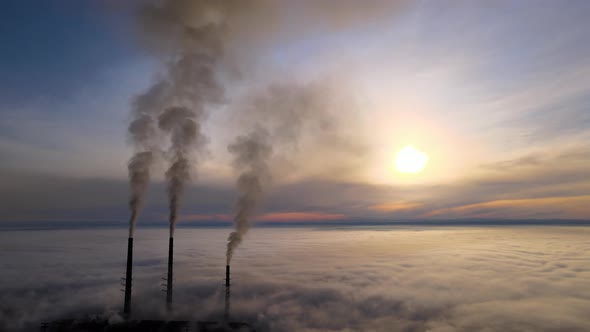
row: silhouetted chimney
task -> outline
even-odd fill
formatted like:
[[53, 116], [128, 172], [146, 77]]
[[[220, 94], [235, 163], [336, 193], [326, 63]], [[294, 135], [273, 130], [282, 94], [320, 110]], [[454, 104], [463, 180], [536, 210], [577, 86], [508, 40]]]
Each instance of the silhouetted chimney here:
[[230, 266], [228, 265], [226, 265], [226, 273], [225, 286], [228, 287], [230, 286]]
[[167, 294], [166, 298], [167, 310], [170, 311], [172, 310], [173, 292], [173, 240], [174, 240], [171, 236], [169, 239], [169, 249], [168, 264], [167, 287]]
[[131, 311], [131, 300], [132, 282], [133, 248], [133, 238], [128, 238], [127, 264], [126, 270], [125, 285], [124, 311], [123, 311], [125, 318], [129, 318]]
[[230, 301], [230, 265], [226, 265], [226, 269], [225, 290], [225, 306], [224, 317], [225, 321], [229, 321]]

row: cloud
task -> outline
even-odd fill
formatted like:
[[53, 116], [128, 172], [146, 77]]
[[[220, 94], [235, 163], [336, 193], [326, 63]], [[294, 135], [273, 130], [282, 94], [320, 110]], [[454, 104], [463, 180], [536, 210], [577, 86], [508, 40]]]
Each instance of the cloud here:
[[378, 204], [370, 206], [369, 205], [369, 209], [384, 212], [396, 212], [401, 211], [412, 210], [422, 206], [422, 205], [418, 203], [405, 202], [401, 201], [403, 202], [395, 202]]
[[337, 220], [347, 219], [344, 214], [329, 213], [315, 212], [275, 212], [261, 215], [257, 220], [260, 221], [314, 221]]
[[[295, 211], [289, 212], [271, 212], [262, 214], [254, 218], [254, 221], [272, 222], [293, 221], [318, 221], [341, 220], [348, 218], [344, 214], [328, 213], [317, 212]], [[190, 215], [183, 215], [178, 219], [182, 221], [232, 221], [232, 216], [228, 214], [192, 214]]]
[[230, 221], [232, 220], [232, 216], [228, 214], [190, 214], [186, 215], [182, 215], [178, 217], [179, 221]]
[[470, 305], [461, 305], [451, 311], [449, 316], [452, 323], [444, 321], [430, 324], [429, 332], [460, 331], [484, 331], [490, 329], [487, 322], [494, 321], [493, 328], [503, 331], [532, 331], [536, 330], [549, 331], [558, 331], [584, 329], [588, 328], [587, 324], [579, 320], [580, 316], [588, 307], [588, 301], [565, 297], [539, 297], [535, 298], [507, 301], [492, 301]]
[[[303, 178], [297, 181], [276, 184], [269, 188], [268, 195], [259, 212], [263, 215], [273, 213], [303, 213], [316, 214], [297, 218], [296, 214], [288, 217], [299, 220], [305, 217], [328, 220], [338, 218], [361, 221], [369, 219], [398, 220], [429, 218], [534, 218], [588, 219], [585, 196], [590, 192], [590, 150], [575, 143], [557, 148], [552, 146], [515, 155], [511, 158], [483, 165], [476, 173], [451, 183], [403, 185], [379, 185], [355, 182], [332, 181], [317, 177]], [[125, 205], [127, 186], [124, 180], [49, 175], [20, 171], [0, 171], [3, 184], [0, 188], [0, 221], [28, 222], [87, 221], [124, 222], [129, 216]], [[186, 220], [201, 221], [231, 220], [227, 216], [231, 211], [235, 195], [229, 183], [200, 181], [186, 189], [186, 202], [181, 212]], [[146, 206], [140, 217], [139, 224], [146, 223], [163, 222], [166, 209], [165, 185], [157, 180], [148, 190]]]
[[511, 160], [502, 161], [489, 164], [482, 165], [481, 168], [488, 169], [500, 171], [510, 170], [518, 167], [535, 166], [540, 164], [540, 161], [538, 157], [534, 155], [527, 155], [529, 156], [524, 156]]
[[[502, 170], [486, 169], [477, 175], [456, 183], [430, 185], [396, 186], [375, 185], [350, 182], [336, 182], [313, 178], [274, 186], [270, 190], [266, 200], [260, 210], [261, 214], [282, 213], [310, 213], [317, 219], [330, 219], [343, 217], [361, 222], [368, 219], [397, 220], [428, 218], [478, 218], [484, 215], [496, 218], [532, 218], [536, 219], [557, 218], [587, 218], [584, 198], [590, 191], [590, 171], [585, 165], [588, 156], [582, 151], [569, 154], [566, 162], [564, 158], [547, 161], [543, 156], [539, 165], [517, 166]], [[127, 186], [124, 180], [90, 179], [33, 174], [25, 172], [0, 172], [4, 183], [0, 190], [0, 207], [4, 213], [0, 216], [2, 222], [28, 221], [32, 222], [73, 220], [82, 225], [84, 221], [124, 222], [129, 217], [125, 206]], [[186, 202], [181, 212], [185, 220], [202, 221], [228, 220], [235, 194], [227, 184], [199, 184], [187, 187]], [[139, 225], [146, 223], [163, 222], [166, 209], [165, 185], [156, 181], [148, 190], [146, 208], [140, 216]], [[301, 219], [291, 214], [290, 218]]]
[[590, 196], [567, 196], [565, 197], [550, 197], [530, 199], [497, 200], [436, 210], [426, 213], [423, 217], [434, 217], [443, 216], [446, 218], [463, 218], [467, 217], [474, 218], [528, 218], [532, 219], [539, 218], [557, 218], [566, 215], [570, 218], [579, 219], [587, 219], [590, 214]]
[[[397, 229], [385, 228], [366, 230], [361, 228], [330, 230], [255, 228], [232, 264], [232, 318], [251, 322], [260, 331], [507, 331], [582, 331], [590, 328], [586, 315], [590, 302], [590, 269], [588, 253], [587, 229], [582, 227], [566, 227], [470, 228]], [[101, 313], [116, 319], [124, 298], [118, 287], [118, 279], [124, 273], [125, 230], [87, 230], [82, 231], [20, 232], [0, 232], [0, 249], [13, 254], [0, 265], [4, 272], [0, 278], [0, 329], [7, 331], [27, 331], [38, 327], [39, 321]], [[159, 279], [166, 273], [167, 232], [163, 229], [137, 230], [133, 308], [135, 318], [220, 319], [223, 307], [224, 248], [227, 229], [178, 229], [176, 245], [175, 313], [171, 316], [166, 315], [164, 297], [159, 287]], [[28, 243], [26, 250], [21, 250], [23, 243]]]

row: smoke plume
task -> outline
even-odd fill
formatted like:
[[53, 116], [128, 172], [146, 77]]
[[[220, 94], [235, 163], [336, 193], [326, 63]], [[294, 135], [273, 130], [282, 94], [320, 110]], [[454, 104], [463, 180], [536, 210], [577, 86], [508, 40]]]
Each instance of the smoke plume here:
[[[191, 150], [202, 145], [206, 141], [201, 132], [201, 125], [207, 104], [221, 101], [223, 93], [215, 75], [218, 60], [221, 56], [221, 23], [208, 17], [210, 10], [199, 11], [189, 1], [167, 1], [161, 4], [148, 4], [139, 8], [139, 22], [142, 28], [142, 37], [150, 39], [158, 56], [163, 56], [162, 60], [165, 65], [165, 71], [145, 93], [137, 97], [133, 105], [133, 120], [129, 127], [130, 137], [136, 147], [136, 153], [129, 163], [129, 174], [131, 191], [130, 206], [131, 210], [130, 237], [132, 237], [139, 210], [143, 201], [150, 176], [150, 170], [156, 154], [160, 150], [156, 142], [160, 136], [159, 130], [170, 137], [170, 145], [165, 155], [170, 162], [166, 175], [168, 183], [170, 218], [170, 235], [173, 235], [179, 204], [186, 182], [190, 179], [191, 157]], [[154, 46], [163, 40], [170, 41], [162, 48]], [[208, 2], [202, 2], [201, 10], [208, 6]], [[192, 16], [188, 20], [187, 12]]]
[[[346, 32], [348, 28], [388, 20], [410, 1], [406, 0], [367, 0], [363, 1], [351, 0], [302, 0], [296, 1], [282, 0], [160, 0], [144, 4], [139, 9], [138, 14], [141, 40], [150, 51], [160, 56], [177, 56], [179, 50], [194, 49], [207, 49], [209, 54], [216, 54], [216, 60], [228, 61], [244, 70], [243, 64], [251, 65], [258, 61], [261, 54], [279, 44], [308, 37], [323, 32]], [[298, 17], [305, 18], [305, 24], [293, 19]]]
[[129, 202], [131, 213], [129, 228], [129, 238], [133, 237], [134, 233], [134, 230], [138, 214], [138, 211], [142, 204], [149, 180], [149, 168], [151, 165], [153, 158], [152, 152], [148, 151], [143, 151], [135, 154], [131, 159], [128, 166], [131, 192]]
[[[239, 194], [235, 207], [234, 226], [235, 230], [229, 235], [227, 250], [227, 263], [229, 264], [235, 249], [242, 241], [250, 226], [251, 221], [271, 179], [271, 172], [282, 177], [286, 174], [285, 168], [290, 168], [292, 173], [313, 163], [312, 159], [332, 159], [328, 162], [319, 162], [321, 167], [338, 161], [342, 167], [363, 156], [365, 150], [361, 132], [351, 133], [343, 128], [358, 128], [358, 123], [353, 127], [341, 122], [343, 117], [353, 119], [358, 110], [354, 99], [350, 94], [332, 89], [329, 79], [308, 83], [291, 82], [273, 83], [261, 90], [253, 91], [235, 103], [236, 108], [241, 112], [235, 116], [235, 130], [242, 131], [246, 128], [253, 128], [249, 134], [238, 136], [234, 142], [228, 146], [228, 150], [233, 156], [233, 167], [238, 174], [237, 187]], [[322, 156], [309, 157], [309, 151], [321, 151]], [[304, 161], [305, 165], [296, 164], [292, 156]], [[285, 161], [291, 166], [285, 167]]]
[[[299, 176], [308, 177], [318, 176], [332, 178], [342, 177], [350, 179], [366, 162], [367, 142], [370, 132], [361, 115], [365, 105], [355, 96], [354, 89], [327, 76], [309, 82], [281, 81], [274, 82], [260, 89], [249, 91], [235, 103], [242, 111], [234, 116], [233, 127], [237, 130], [244, 127], [262, 126], [269, 133], [274, 151], [272, 168], [273, 176], [279, 180], [290, 180]], [[308, 157], [313, 152], [313, 158]]]
[[156, 84], [145, 93], [137, 97], [133, 104], [133, 119], [128, 128], [129, 139], [134, 146], [135, 152], [128, 164], [128, 172], [130, 184], [130, 191], [129, 206], [131, 213], [129, 225], [129, 237], [133, 238], [136, 223], [139, 211], [143, 203], [150, 177], [150, 169], [154, 160], [154, 156], [157, 146], [155, 142], [156, 129], [152, 115], [156, 105], [160, 104], [163, 97], [163, 84]]
[[268, 133], [261, 128], [257, 128], [247, 135], [237, 137], [236, 141], [228, 146], [228, 150], [233, 156], [233, 167], [239, 174], [236, 185], [239, 195], [235, 205], [235, 213], [233, 221], [235, 230], [229, 235], [227, 247], [227, 264], [229, 265], [235, 249], [239, 246], [250, 227], [251, 220], [262, 197], [265, 188], [270, 179], [270, 172], [268, 164], [272, 152], [272, 148], [268, 141], [269, 137]]
[[[171, 163], [166, 175], [169, 184], [170, 226], [173, 233], [180, 198], [191, 167], [191, 149], [201, 146], [204, 140], [201, 129], [208, 104], [217, 104], [224, 101], [224, 92], [219, 80], [224, 74], [245, 68], [243, 64], [252, 64], [259, 60], [259, 55], [277, 43], [301, 38], [320, 31], [343, 31], [348, 27], [374, 21], [376, 17], [388, 17], [382, 14], [397, 10], [400, 1], [381, 0], [353, 1], [303, 0], [299, 2], [266, 0], [162, 0], [142, 4], [138, 9], [139, 37], [148, 50], [160, 59], [165, 68], [153, 85], [134, 103], [134, 118], [129, 131], [136, 147], [136, 154], [129, 163], [129, 174], [131, 185], [131, 206], [130, 237], [133, 230], [149, 179], [150, 168], [159, 151], [158, 145], [150, 142], [159, 138], [158, 128], [170, 136], [171, 140], [166, 156]], [[238, 186], [243, 197], [238, 203], [238, 215], [230, 252], [242, 238], [249, 218], [262, 192], [261, 178], [268, 172], [264, 160], [253, 159], [250, 163], [236, 163], [238, 169], [249, 168], [241, 177]], [[261, 145], [270, 155], [270, 147], [257, 136], [247, 135], [250, 140]], [[298, 24], [292, 20], [294, 12], [306, 18], [306, 24]], [[237, 156], [245, 155], [240, 150], [240, 141], [229, 148]], [[238, 132], [245, 132], [249, 126], [243, 126]], [[265, 165], [260, 170], [255, 165]]]
[[190, 152], [195, 143], [201, 142], [205, 139], [200, 133], [200, 127], [198, 121], [201, 115], [197, 109], [191, 109], [183, 107], [170, 107], [161, 114], [158, 120], [158, 125], [161, 130], [170, 135], [171, 144], [168, 152], [171, 163], [166, 173], [166, 178], [168, 182], [169, 208], [169, 217], [170, 237], [174, 236], [175, 227], [180, 200], [182, 196], [186, 182], [190, 180]]

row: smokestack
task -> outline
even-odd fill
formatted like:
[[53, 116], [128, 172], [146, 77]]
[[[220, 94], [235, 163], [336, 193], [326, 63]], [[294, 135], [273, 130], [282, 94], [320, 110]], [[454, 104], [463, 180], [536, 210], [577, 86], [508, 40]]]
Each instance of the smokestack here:
[[226, 269], [225, 290], [225, 305], [224, 318], [226, 322], [229, 321], [230, 301], [230, 265], [226, 265]]
[[131, 311], [131, 301], [132, 279], [132, 268], [133, 262], [132, 264], [133, 256], [133, 238], [129, 237], [128, 240], [127, 263], [126, 272], [125, 285], [124, 312], [125, 318], [129, 318]]
[[167, 309], [169, 312], [172, 311], [173, 289], [173, 242], [174, 238], [170, 236], [169, 241], [169, 249], [168, 264], [167, 287], [167, 294], [166, 299]]
[[228, 288], [230, 285], [230, 266], [228, 265], [226, 265], [226, 273], [225, 286]]

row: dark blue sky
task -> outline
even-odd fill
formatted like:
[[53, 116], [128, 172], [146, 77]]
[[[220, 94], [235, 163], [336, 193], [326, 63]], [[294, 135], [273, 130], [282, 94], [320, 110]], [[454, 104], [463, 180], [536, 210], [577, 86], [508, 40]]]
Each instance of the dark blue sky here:
[[7, 0], [2, 2], [0, 13], [0, 71], [2, 75], [0, 82], [0, 96], [4, 105], [21, 102], [35, 97], [50, 98], [66, 98], [82, 87], [95, 84], [101, 77], [101, 73], [118, 62], [138, 56], [137, 50], [134, 46], [128, 11], [120, 10], [111, 10], [101, 1], [84, 1], [66, 0], [62, 1], [40, 0]]

